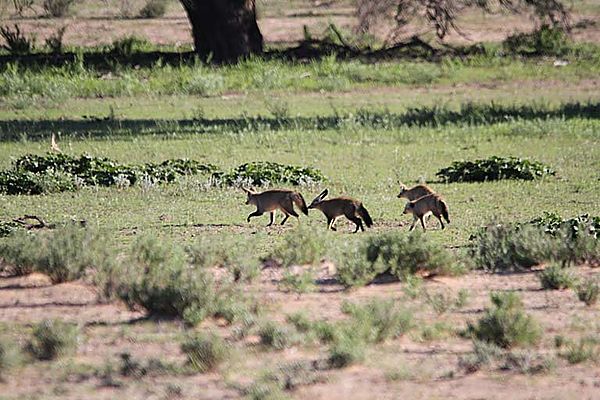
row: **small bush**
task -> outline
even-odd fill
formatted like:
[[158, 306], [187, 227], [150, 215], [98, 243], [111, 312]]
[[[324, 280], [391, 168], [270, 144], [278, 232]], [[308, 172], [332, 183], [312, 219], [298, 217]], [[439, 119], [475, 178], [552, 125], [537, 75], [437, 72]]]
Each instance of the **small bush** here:
[[289, 268], [285, 270], [284, 275], [280, 283], [284, 290], [292, 291], [292, 292], [300, 294], [312, 292], [316, 289], [314, 272], [311, 268], [307, 269], [303, 269], [301, 272], [293, 271]]
[[324, 175], [317, 169], [308, 167], [302, 167], [280, 164], [273, 162], [251, 162], [239, 166], [230, 172], [225, 174], [218, 175], [217, 177], [222, 184], [230, 186], [254, 185], [259, 186], [271, 184], [279, 184], [306, 185], [320, 183], [325, 179]]
[[329, 350], [328, 362], [332, 368], [344, 368], [348, 366], [364, 360], [365, 356], [365, 351], [367, 344], [358, 337], [351, 335], [343, 335], [333, 343]]
[[412, 313], [405, 309], [399, 308], [393, 300], [388, 301], [374, 300], [362, 305], [347, 303], [342, 304], [342, 310], [351, 316], [350, 326], [350, 330], [359, 335], [368, 343], [378, 343], [390, 338], [395, 338], [400, 336], [407, 332], [413, 326]]
[[9, 370], [15, 366], [20, 362], [20, 354], [18, 350], [18, 346], [6, 339], [0, 337], [0, 382], [3, 382], [3, 375]]
[[195, 370], [201, 372], [206, 372], [214, 370], [220, 364], [227, 359], [230, 353], [229, 346], [225, 341], [215, 334], [208, 335], [199, 335], [191, 337], [181, 344], [181, 351], [186, 354], [189, 365]]
[[469, 373], [475, 372], [486, 366], [490, 365], [493, 361], [503, 356], [504, 352], [501, 348], [494, 344], [486, 341], [473, 340], [473, 353], [460, 358], [459, 362], [459, 366], [464, 369]]
[[170, 243], [159, 242], [155, 237], [142, 237], [134, 243], [129, 261], [122, 271], [117, 271], [120, 276], [114, 290], [130, 307], [141, 306], [153, 315], [165, 317], [176, 317], [181, 318], [190, 325], [195, 325], [209, 316], [215, 315], [219, 311], [218, 298], [224, 292], [218, 292], [210, 275], [203, 269], [190, 267], [183, 249]]
[[0, 27], [0, 34], [6, 43], [0, 47], [12, 54], [30, 54], [34, 51], [35, 43], [35, 39], [28, 39], [25, 35], [21, 33], [19, 26], [15, 24], [14, 26], [14, 30], [7, 26], [5, 27]]
[[279, 326], [273, 322], [268, 322], [260, 326], [258, 333], [261, 339], [261, 343], [265, 346], [273, 348], [277, 350], [281, 350], [290, 346], [291, 346], [293, 339], [293, 332], [292, 332], [284, 327]]
[[562, 56], [568, 52], [571, 44], [565, 30], [559, 27], [553, 27], [545, 24], [532, 32], [528, 33], [517, 33], [509, 36], [504, 40], [503, 45], [504, 50], [509, 54], [514, 54], [528, 56], [536, 55], [551, 56]]
[[540, 162], [512, 157], [505, 158], [494, 156], [487, 159], [480, 159], [473, 161], [454, 161], [451, 166], [440, 170], [435, 174], [441, 179], [446, 182], [481, 182], [505, 179], [514, 179], [531, 180], [548, 175], [555, 175], [555, 171]]
[[576, 279], [572, 272], [569, 268], [563, 268], [558, 265], [551, 265], [543, 270], [539, 275], [541, 285], [544, 290], [558, 290], [570, 288], [574, 286]]
[[596, 338], [588, 337], [580, 338], [577, 342], [569, 341], [567, 343], [565, 352], [560, 354], [564, 358], [571, 364], [576, 364], [588, 361], [594, 361], [598, 359], [599, 354], [598, 341]]
[[324, 233], [321, 230], [309, 229], [303, 225], [299, 225], [284, 235], [283, 242], [274, 251], [273, 257], [280, 262], [282, 266], [286, 267], [310, 264], [315, 265], [319, 263], [326, 252]]
[[450, 292], [446, 292], [442, 291], [432, 294], [426, 293], [426, 301], [432, 308], [437, 314], [443, 314], [448, 311], [452, 309], [459, 309], [465, 306], [468, 300], [469, 293], [466, 289], [461, 289], [455, 296]]
[[532, 345], [538, 342], [541, 336], [541, 329], [537, 321], [530, 316], [524, 313], [522, 301], [515, 293], [510, 292], [506, 293], [491, 293], [492, 308], [487, 308], [484, 316], [480, 319], [476, 325], [469, 324], [468, 329], [477, 340], [488, 342], [503, 348], [509, 348], [515, 346], [525, 346]]
[[21, 276], [29, 274], [34, 271], [39, 257], [39, 243], [31, 233], [25, 230], [19, 229], [14, 232], [0, 242], [0, 260], [4, 266], [4, 270], [7, 270], [15, 276]]
[[76, 325], [63, 322], [59, 320], [49, 321], [51, 320], [45, 320], [34, 326], [31, 338], [26, 345], [26, 350], [35, 358], [41, 360], [51, 360], [75, 350], [77, 344], [79, 331]]
[[579, 300], [583, 302], [588, 306], [593, 305], [597, 303], [600, 292], [600, 286], [597, 280], [590, 279], [576, 286], [576, 292]]
[[534, 266], [549, 258], [550, 246], [551, 241], [540, 229], [529, 226], [518, 227], [497, 224], [489, 226], [472, 237], [473, 241], [470, 250], [470, 254], [474, 261], [476, 267], [491, 272], [519, 271], [529, 269]]
[[63, 26], [57, 30], [54, 34], [45, 39], [45, 43], [47, 48], [49, 49], [51, 53], [56, 54], [63, 54], [63, 38], [67, 28], [67, 26]]
[[113, 41], [112, 46], [110, 52], [116, 56], [125, 58], [130, 57], [135, 54], [143, 51], [149, 47], [150, 43], [145, 39], [140, 38], [132, 36], [121, 38]]
[[164, 16], [166, 12], [167, 5], [166, 0], [147, 0], [147, 1], [143, 8], [140, 10], [139, 15], [142, 18], [158, 18]]
[[44, 0], [42, 6], [47, 15], [53, 17], [57, 18], [66, 16], [70, 14], [72, 5], [74, 4], [76, 0]]

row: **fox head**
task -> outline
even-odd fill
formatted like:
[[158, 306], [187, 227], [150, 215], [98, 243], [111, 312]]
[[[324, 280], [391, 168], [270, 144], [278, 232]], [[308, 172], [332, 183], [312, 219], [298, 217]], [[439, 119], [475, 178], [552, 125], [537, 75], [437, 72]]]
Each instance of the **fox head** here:
[[415, 204], [412, 202], [408, 202], [405, 207], [403, 214], [409, 214], [413, 213], [414, 207]]
[[328, 189], [324, 189], [317, 197], [316, 196], [308, 207], [308, 209], [314, 208], [320, 203], [321, 203], [328, 194]]
[[247, 194], [247, 199], [245, 204], [248, 205], [252, 204], [255, 202], [255, 198], [254, 197], [256, 194], [256, 192], [250, 188], [251, 189], [246, 188], [242, 188]]
[[408, 190], [408, 188], [401, 182], [399, 182], [400, 190], [399, 194], [396, 196], [399, 198], [403, 197], [403, 196]]

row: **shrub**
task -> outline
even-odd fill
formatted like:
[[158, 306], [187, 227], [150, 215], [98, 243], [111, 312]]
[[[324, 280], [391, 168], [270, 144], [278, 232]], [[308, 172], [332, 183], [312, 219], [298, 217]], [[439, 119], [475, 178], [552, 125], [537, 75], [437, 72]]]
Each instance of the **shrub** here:
[[454, 161], [450, 167], [444, 168], [437, 172], [436, 175], [445, 182], [480, 182], [505, 179], [514, 179], [531, 180], [548, 175], [555, 175], [555, 171], [540, 162], [512, 157], [505, 158], [493, 156], [487, 159], [480, 159], [473, 161]]
[[54, 54], [63, 54], [63, 38], [67, 28], [67, 26], [63, 26], [57, 30], [54, 34], [49, 36], [45, 40], [46, 47]]
[[519, 227], [497, 224], [489, 226], [478, 232], [472, 237], [473, 241], [470, 250], [470, 254], [474, 261], [476, 267], [491, 272], [517, 271], [526, 270], [549, 258], [549, 248], [551, 240], [538, 228], [527, 226]]
[[142, 52], [150, 46], [150, 43], [145, 39], [139, 38], [135, 36], [131, 36], [127, 37], [121, 38], [113, 41], [110, 51], [113, 55], [126, 58], [131, 56], [136, 53]]
[[34, 325], [31, 339], [27, 343], [25, 349], [35, 358], [41, 360], [51, 360], [75, 350], [77, 344], [79, 331], [76, 325], [63, 322], [59, 320], [46, 320]]
[[304, 265], [308, 264], [313, 265], [317, 264], [326, 253], [324, 233], [320, 230], [310, 229], [303, 225], [299, 225], [284, 235], [283, 242], [274, 251], [273, 257], [281, 263], [285, 267], [296, 265]]
[[475, 326], [469, 323], [468, 330], [478, 340], [492, 343], [503, 348], [509, 348], [515, 346], [525, 346], [532, 345], [538, 342], [541, 336], [541, 329], [537, 321], [530, 316], [524, 313], [523, 304], [519, 296], [512, 292], [505, 293], [493, 293], [490, 295], [493, 306], [492, 308], [487, 308], [484, 315]]
[[183, 249], [169, 242], [161, 242], [155, 237], [140, 237], [133, 245], [129, 261], [121, 273], [121, 281], [116, 288], [117, 293], [130, 307], [141, 306], [153, 315], [165, 317], [179, 317], [189, 324], [194, 325], [217, 312], [217, 290], [210, 274], [201, 268], [192, 268], [188, 265], [187, 258]]
[[20, 229], [10, 234], [7, 238], [0, 242], [0, 259], [4, 265], [4, 269], [7, 269], [16, 276], [20, 276], [30, 274], [35, 268], [39, 255], [40, 248], [37, 240], [30, 232]]
[[560, 354], [564, 358], [571, 364], [576, 364], [592, 360], [597, 360], [599, 355], [598, 344], [598, 339], [591, 337], [585, 337], [580, 339], [576, 342], [570, 341], [567, 342], [565, 352]]
[[356, 336], [350, 335], [343, 335], [333, 343], [329, 350], [328, 362], [332, 368], [343, 368], [360, 361], [364, 360], [365, 356], [366, 343]]
[[313, 272], [312, 268], [304, 269], [300, 272], [294, 271], [289, 268], [285, 270], [284, 275], [280, 283], [282, 287], [286, 290], [294, 292], [299, 294], [312, 292], [316, 289], [314, 272]]
[[181, 344], [181, 350], [187, 355], [188, 363], [194, 370], [201, 372], [206, 372], [214, 370], [220, 364], [227, 359], [230, 353], [229, 346], [225, 341], [216, 334], [213, 333], [208, 335], [197, 335], [189, 338]]
[[376, 277], [384, 272], [386, 267], [381, 264], [370, 262], [365, 255], [365, 244], [359, 247], [352, 246], [344, 250], [337, 259], [336, 266], [336, 277], [339, 282], [346, 287], [364, 286], [372, 282]]
[[391, 300], [387, 301], [374, 300], [362, 305], [347, 303], [342, 304], [342, 310], [351, 316], [350, 329], [355, 334], [362, 336], [362, 339], [369, 343], [373, 342], [378, 343], [390, 338], [395, 338], [400, 336], [407, 332], [412, 326], [412, 313], [407, 310], [398, 307], [395, 302]]
[[14, 30], [7, 26], [5, 27], [0, 27], [0, 34], [6, 43], [0, 47], [6, 50], [12, 54], [30, 54], [34, 51], [35, 43], [35, 39], [28, 39], [25, 35], [21, 33], [19, 26], [15, 24], [14, 26]]
[[566, 33], [561, 27], [555, 27], [544, 24], [532, 32], [528, 33], [517, 33], [509, 36], [504, 40], [503, 45], [504, 50], [508, 53], [529, 56], [533, 55], [556, 56], [561, 56], [568, 52], [570, 46], [570, 42]]
[[579, 300], [583, 302], [588, 306], [596, 304], [600, 291], [600, 286], [597, 280], [590, 279], [576, 286], [576, 292]]
[[167, 5], [166, 0], [147, 0], [147, 1], [143, 8], [140, 10], [139, 15], [142, 18], [158, 18], [164, 16], [166, 12]]
[[265, 346], [273, 348], [277, 350], [281, 350], [288, 347], [292, 344], [293, 338], [293, 332], [292, 332], [284, 327], [279, 326], [273, 322], [270, 321], [260, 326], [258, 334], [261, 340], [261, 344]]
[[42, 6], [47, 15], [57, 18], [66, 16], [70, 13], [72, 5], [74, 4], [76, 0], [44, 0]]
[[452, 293], [448, 292], [443, 292], [441, 291], [433, 294], [426, 293], [426, 301], [432, 308], [437, 314], [442, 314], [454, 308], [459, 309], [465, 306], [468, 300], [469, 293], [466, 289], [462, 289], [456, 294], [456, 298]]
[[574, 286], [576, 279], [572, 272], [569, 268], [563, 268], [558, 265], [551, 265], [543, 270], [539, 275], [540, 282], [543, 289], [548, 290], [558, 290], [570, 288]]
[[315, 184], [321, 182], [325, 179], [324, 175], [316, 168], [302, 167], [280, 164], [273, 162], [251, 162], [239, 166], [230, 172], [225, 174], [215, 175], [223, 184], [231, 186], [254, 185], [259, 186], [271, 184], [281, 184], [302, 185]]
[[0, 337], [0, 382], [3, 382], [3, 375], [10, 369], [19, 363], [20, 359], [20, 355], [18, 349], [16, 345], [10, 341]]

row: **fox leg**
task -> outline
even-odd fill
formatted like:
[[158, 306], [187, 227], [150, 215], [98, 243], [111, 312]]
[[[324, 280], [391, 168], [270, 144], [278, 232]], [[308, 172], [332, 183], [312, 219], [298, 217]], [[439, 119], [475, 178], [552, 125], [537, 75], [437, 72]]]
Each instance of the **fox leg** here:
[[291, 215], [297, 218], [300, 216], [295, 212], [295, 211], [291, 200], [286, 200], [288, 201], [284, 201], [281, 205], [282, 210], [286, 215], [284, 219], [281, 224], [282, 226], [289, 217], [289, 215]]
[[423, 216], [420, 216], [419, 218], [424, 231], [426, 231], [426, 228], [424, 222]]
[[441, 228], [442, 230], [445, 229], [445, 226], [440, 216], [441, 215], [434, 214], [435, 216], [439, 221], [441, 225]]
[[284, 225], [284, 224], [287, 220], [289, 218], [289, 214], [288, 213], [284, 211], [284, 217], [280, 224], [280, 225]]
[[272, 225], [274, 221], [274, 217], [275, 213], [276, 212], [272, 211], [270, 213], [270, 221], [268, 225], [267, 226], [267, 227]]
[[330, 229], [334, 231], [338, 230], [334, 227], [334, 225], [335, 223], [337, 218], [331, 217], [327, 217], [328, 230], [329, 229]]
[[412, 231], [414, 229], [417, 222], [418, 218], [417, 216], [413, 215], [413, 222], [410, 227], [409, 230], [410, 231]]
[[363, 228], [362, 220], [358, 217], [354, 216], [350, 217], [347, 216], [347, 218], [356, 224], [356, 228], [353, 233], [357, 233], [359, 229], [363, 231], [364, 231], [364, 226]]
[[258, 210], [256, 210], [256, 211], [248, 215], [247, 220], [247, 222], [250, 222], [251, 217], [255, 217], [263, 215], [263, 212], [261, 212]]

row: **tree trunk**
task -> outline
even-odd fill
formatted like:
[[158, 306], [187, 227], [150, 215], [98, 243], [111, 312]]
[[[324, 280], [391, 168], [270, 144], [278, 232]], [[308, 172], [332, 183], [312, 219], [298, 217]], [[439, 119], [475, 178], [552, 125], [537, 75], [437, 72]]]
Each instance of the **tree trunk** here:
[[261, 53], [263, 49], [263, 38], [256, 21], [255, 0], [180, 0], [187, 13], [192, 27], [192, 32], [196, 51], [202, 58], [210, 58], [216, 62], [234, 62], [248, 55]]

